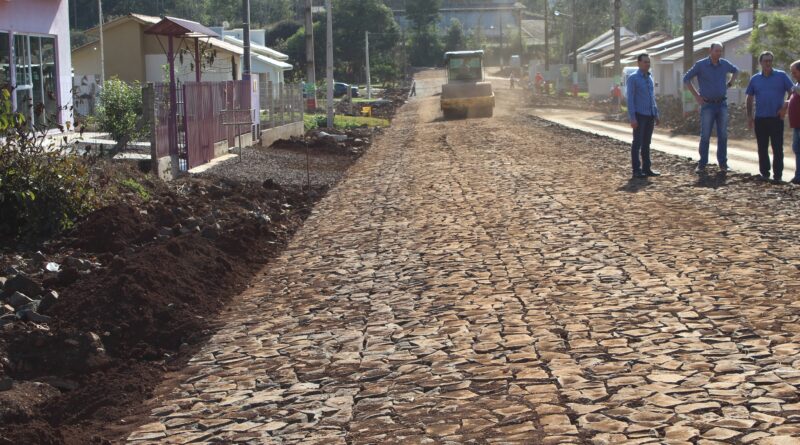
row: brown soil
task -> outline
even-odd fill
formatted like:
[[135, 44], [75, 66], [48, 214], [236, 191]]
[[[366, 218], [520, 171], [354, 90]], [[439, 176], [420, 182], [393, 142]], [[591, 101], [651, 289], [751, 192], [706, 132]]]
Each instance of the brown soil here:
[[306, 194], [283, 189], [271, 183], [246, 183], [208, 178], [194, 178], [178, 181], [173, 188], [158, 191], [149, 202], [141, 204], [116, 204], [91, 214], [72, 232], [48, 246], [47, 255], [68, 251], [95, 258], [102, 266], [88, 275], [66, 267], [57, 277], [44, 282], [46, 287], [58, 289], [62, 298], [45, 314], [54, 317], [49, 326], [18, 322], [6, 326], [0, 333], [0, 379], [4, 372], [15, 381], [12, 389], [0, 393], [0, 437], [0, 444], [70, 444], [109, 443], [120, 435], [118, 420], [138, 411], [168, 370], [179, 369], [197, 346], [214, 330], [214, 318], [229, 300], [246, 287], [254, 274], [283, 246], [309, 213], [314, 202], [326, 191], [320, 187]]

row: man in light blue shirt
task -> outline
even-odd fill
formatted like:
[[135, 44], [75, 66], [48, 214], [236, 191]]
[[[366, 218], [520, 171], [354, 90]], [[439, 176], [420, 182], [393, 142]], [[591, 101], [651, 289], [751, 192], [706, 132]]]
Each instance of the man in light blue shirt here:
[[[701, 134], [699, 148], [700, 159], [696, 171], [699, 174], [703, 173], [708, 163], [709, 148], [712, 129], [716, 124], [717, 138], [717, 158], [720, 170], [723, 174], [729, 171], [727, 163], [727, 141], [728, 111], [726, 98], [727, 88], [732, 86], [739, 71], [737, 67], [721, 57], [723, 50], [721, 42], [715, 42], [710, 45], [709, 57], [697, 61], [694, 65], [683, 77], [683, 83], [694, 97], [700, 107], [701, 121]], [[699, 92], [691, 82], [696, 76], [698, 84]], [[733, 76], [728, 80], [729, 72]]]
[[637, 62], [639, 69], [627, 79], [627, 104], [630, 124], [633, 130], [633, 139], [631, 150], [632, 174], [633, 178], [645, 178], [649, 176], [660, 176], [658, 172], [651, 169], [650, 146], [654, 127], [658, 122], [658, 111], [655, 99], [654, 84], [650, 72], [650, 57], [644, 53], [637, 56]]
[[[770, 171], [769, 145], [771, 141], [773, 156], [773, 180], [777, 183], [782, 182], [784, 120], [788, 107], [787, 94], [791, 94], [793, 84], [787, 74], [783, 71], [772, 68], [774, 55], [766, 50], [758, 57], [762, 70], [751, 77], [749, 84], [746, 91], [747, 97], [746, 104], [749, 128], [754, 128], [757, 142], [760, 172], [762, 180], [768, 180]], [[755, 100], [755, 112], [753, 112], [753, 104]]]

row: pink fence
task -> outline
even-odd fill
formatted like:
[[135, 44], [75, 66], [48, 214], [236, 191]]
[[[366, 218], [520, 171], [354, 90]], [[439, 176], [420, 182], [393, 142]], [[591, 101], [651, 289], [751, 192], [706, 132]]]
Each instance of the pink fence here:
[[[165, 83], [159, 83], [152, 86], [152, 93], [153, 95], [152, 104], [154, 111], [151, 122], [151, 130], [152, 132], [151, 143], [155, 143], [154, 153], [158, 157], [164, 157], [169, 155], [169, 113], [170, 109], [169, 100], [169, 84]], [[181, 117], [183, 110], [182, 104], [183, 100], [182, 88], [177, 90], [178, 116], [178, 123], [182, 121]]]
[[[227, 126], [223, 124], [223, 114], [232, 110], [249, 112], [252, 117], [253, 102], [257, 102], [258, 96], [253, 100], [250, 88], [251, 81], [239, 81], [217, 82], [188, 82], [178, 86], [178, 126], [178, 145], [177, 150], [181, 170], [190, 169], [208, 162], [215, 157], [215, 145], [223, 143], [225, 149], [233, 145], [238, 134], [247, 134], [253, 131], [253, 125]], [[156, 157], [169, 156], [169, 84], [160, 83], [153, 86], [153, 103], [154, 113], [151, 119], [153, 133], [150, 141], [156, 145], [152, 151]]]

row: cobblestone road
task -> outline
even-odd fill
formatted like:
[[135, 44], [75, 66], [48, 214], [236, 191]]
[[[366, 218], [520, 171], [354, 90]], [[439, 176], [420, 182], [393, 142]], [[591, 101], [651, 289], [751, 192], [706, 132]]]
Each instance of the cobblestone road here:
[[795, 444], [800, 433], [800, 302], [798, 193], [795, 187], [756, 183], [743, 176], [696, 181], [688, 161], [655, 153], [655, 166], [666, 174], [652, 181], [629, 182], [626, 144], [557, 127], [522, 113], [475, 120], [437, 121], [437, 97], [409, 103], [386, 133], [320, 205], [290, 245], [225, 317], [227, 324], [192, 361], [178, 387], [165, 385], [154, 402], [153, 420], [128, 438], [130, 443], [180, 443], [197, 442], [303, 444], [486, 443], [697, 443]]

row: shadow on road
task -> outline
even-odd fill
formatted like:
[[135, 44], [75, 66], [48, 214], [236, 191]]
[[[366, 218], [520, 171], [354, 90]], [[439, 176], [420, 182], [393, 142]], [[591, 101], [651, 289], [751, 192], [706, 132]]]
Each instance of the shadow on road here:
[[653, 184], [647, 179], [645, 178], [631, 178], [626, 182], [627, 183], [616, 190], [630, 193], [637, 193], [642, 190], [643, 190]]
[[691, 185], [695, 187], [706, 188], [711, 188], [715, 189], [727, 185], [727, 175], [723, 172], [719, 172], [713, 175], [703, 174], [699, 175], [696, 182]]

